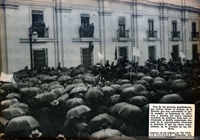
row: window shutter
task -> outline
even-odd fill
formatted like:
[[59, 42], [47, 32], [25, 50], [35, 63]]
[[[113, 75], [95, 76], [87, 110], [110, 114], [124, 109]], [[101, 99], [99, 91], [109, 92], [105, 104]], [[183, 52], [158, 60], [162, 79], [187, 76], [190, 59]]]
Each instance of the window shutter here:
[[125, 17], [119, 17], [118, 20], [119, 25], [125, 25]]

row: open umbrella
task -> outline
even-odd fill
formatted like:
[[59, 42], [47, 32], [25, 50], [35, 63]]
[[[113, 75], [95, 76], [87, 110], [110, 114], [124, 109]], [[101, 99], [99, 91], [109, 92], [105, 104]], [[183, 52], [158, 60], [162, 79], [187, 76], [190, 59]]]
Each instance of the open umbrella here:
[[9, 106], [9, 108], [18, 108], [22, 110], [27, 114], [29, 113], [29, 108], [27, 104], [18, 102], [16, 103], [15, 103]]
[[44, 90], [48, 90], [49, 86], [49, 84], [48, 83], [44, 83], [39, 86], [41, 90], [42, 88], [43, 92]]
[[139, 79], [141, 80], [138, 80], [134, 83], [136, 84], [140, 84], [146, 87], [149, 87], [150, 84], [145, 80], [143, 79]]
[[113, 85], [110, 85], [115, 91], [117, 94], [120, 87], [120, 85], [118, 84], [111, 84]]
[[137, 96], [139, 95], [132, 97], [129, 101], [130, 104], [135, 105], [139, 107], [142, 107], [150, 102], [148, 100], [147, 98], [143, 96]]
[[110, 96], [108, 100], [108, 104], [111, 105], [113, 105], [117, 103], [121, 102], [122, 98], [121, 100], [120, 94], [115, 94], [111, 96]]
[[3, 83], [3, 85], [1, 85], [0, 89], [2, 89], [6, 91], [14, 91], [16, 88], [13, 83]]
[[89, 84], [96, 85], [96, 81], [95, 78], [89, 75], [84, 75], [83, 80], [84, 82]]
[[84, 98], [87, 99], [98, 98], [103, 96], [104, 94], [98, 89], [100, 88], [94, 87], [90, 87], [84, 95]]
[[131, 83], [130, 80], [126, 79], [120, 79], [119, 82], [120, 85], [126, 84], [130, 84]]
[[128, 104], [125, 105], [119, 108], [121, 109], [118, 110], [118, 114], [124, 118], [126, 119], [130, 119], [134, 121], [137, 121], [137, 118], [141, 118], [142, 116], [142, 112], [140, 108], [134, 105]]
[[61, 83], [67, 83], [73, 79], [68, 75], [61, 75], [63, 76], [58, 77], [57, 81], [59, 81]]
[[65, 88], [67, 94], [68, 93], [74, 88], [74, 84], [69, 84], [71, 85], [67, 85]]
[[20, 99], [21, 97], [21, 95], [17, 93], [9, 93], [6, 97], [6, 99], [15, 99], [13, 98]]
[[59, 95], [55, 94], [57, 93], [52, 92], [44, 92], [46, 93], [39, 94], [35, 96], [35, 99], [39, 101], [40, 102], [50, 102], [58, 98]]
[[147, 90], [142, 90], [144, 91], [140, 91], [137, 95], [147, 97], [145, 98], [149, 100], [152, 96], [152, 93], [151, 92]]
[[17, 117], [16, 117], [10, 120], [5, 130], [5, 134], [9, 136], [10, 134], [14, 135], [12, 134], [16, 134], [23, 131], [27, 131], [30, 132], [35, 129], [40, 127], [40, 125], [38, 121], [34, 118], [31, 116], [19, 116]]
[[60, 88], [64, 88], [62, 85], [58, 84], [53, 84], [49, 86], [48, 91], [52, 91], [54, 89]]
[[143, 80], [147, 81], [150, 85], [153, 83], [153, 78], [150, 76], [144, 76], [140, 79]]
[[105, 97], [109, 97], [115, 94], [115, 90], [110, 86], [105, 86], [101, 88], [101, 90], [103, 93]]
[[91, 133], [91, 138], [94, 139], [104, 139], [113, 137], [122, 135], [122, 134], [119, 130], [115, 129], [107, 128], [106, 129], [102, 129], [98, 131], [93, 133], [92, 135]]
[[86, 105], [86, 102], [81, 98], [71, 98], [73, 99], [69, 99], [66, 103], [65, 106], [69, 109], [70, 109], [77, 106], [82, 105]]
[[73, 118], [79, 116], [84, 113], [89, 112], [91, 110], [88, 106], [84, 105], [79, 105], [81, 106], [77, 106], [69, 110], [66, 115], [66, 118]]
[[173, 93], [173, 94], [164, 95], [160, 100], [159, 103], [179, 103], [183, 102], [183, 99], [180, 95], [176, 94]]
[[7, 125], [9, 121], [10, 120], [5, 119], [7, 118], [0, 117], [0, 129], [2, 129], [3, 128], [4, 130]]
[[125, 104], [129, 104], [126, 102], [119, 102], [121, 103], [117, 103], [109, 109], [108, 113], [112, 115], [118, 116], [118, 112], [121, 107], [127, 105]]
[[60, 96], [61, 95], [65, 94], [66, 93], [66, 89], [62, 88], [57, 88], [53, 89], [50, 91]]
[[76, 94], [80, 93], [84, 94], [87, 90], [86, 86], [77, 86], [73, 88], [69, 93], [70, 94]]
[[181, 92], [187, 89], [188, 89], [188, 84], [184, 81], [180, 82], [182, 81], [178, 82], [173, 82], [171, 86], [172, 91], [175, 92]]
[[169, 87], [168, 86], [166, 82], [162, 80], [157, 80], [156, 82], [155, 80], [151, 86], [151, 88], [153, 91], [160, 90], [168, 90]]
[[3, 110], [2, 109], [1, 116], [9, 120], [11, 120], [11, 119], [16, 117], [19, 116], [25, 115], [25, 112], [22, 110], [18, 108], [7, 108]]
[[135, 79], [135, 80], [139, 80], [143, 77], [147, 75], [143, 74], [145, 73], [139, 72], [137, 74], [136, 72]]
[[123, 91], [125, 88], [133, 86], [132, 84], [128, 83], [127, 84], [123, 84], [119, 87], [118, 91], [119, 89], [119, 92]]
[[110, 115], [106, 113], [102, 113], [104, 114], [100, 114], [91, 119], [91, 120], [89, 124], [89, 129], [91, 133], [98, 131], [102, 128], [102, 125], [112, 126], [111, 125], [115, 120], [115, 118]]
[[74, 79], [73, 81], [72, 79], [72, 84], [83, 83], [85, 82], [81, 79]]
[[120, 93], [120, 97], [123, 99], [129, 99], [134, 96], [138, 94], [139, 90], [135, 87], [131, 86], [133, 87], [128, 87], [121, 91]]
[[2, 110], [9, 107], [11, 105], [15, 103], [19, 103], [20, 102], [16, 99], [7, 99], [0, 102], [0, 109]]
[[59, 103], [64, 104], [68, 101], [69, 98], [69, 94], [65, 94], [61, 96], [57, 99], [59, 102]]
[[36, 87], [24, 87], [26, 88], [22, 88], [21, 87], [20, 92], [22, 95], [22, 96], [29, 97], [33, 97], [37, 95], [38, 94], [42, 93], [43, 92], [40, 88]]
[[29, 81], [25, 82], [18, 82], [17, 84], [17, 88], [21, 89], [22, 88], [26, 88], [35, 86], [36, 85], [32, 82]]

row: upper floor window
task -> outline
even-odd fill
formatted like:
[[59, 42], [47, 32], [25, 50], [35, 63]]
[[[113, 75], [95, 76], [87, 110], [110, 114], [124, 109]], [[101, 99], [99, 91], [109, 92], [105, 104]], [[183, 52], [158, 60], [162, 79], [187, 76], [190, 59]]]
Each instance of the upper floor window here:
[[199, 32], [197, 32], [196, 27], [196, 22], [192, 22], [192, 31], [191, 35], [192, 33], [192, 38], [199, 38]]
[[92, 22], [90, 25], [90, 18], [89, 14], [81, 14], [81, 25], [79, 29], [79, 36], [82, 37], [94, 37], [94, 25]]
[[43, 16], [43, 11], [33, 10], [32, 11], [32, 32], [36, 31], [38, 33], [38, 37], [45, 37], [45, 28], [46, 26], [43, 19], [44, 19]]
[[119, 34], [118, 32], [119, 35], [117, 36], [121, 37], [125, 37], [125, 24], [126, 26], [125, 21], [125, 17], [119, 17], [118, 19], [119, 31], [118, 29]]
[[176, 37], [180, 38], [180, 31], [177, 31], [177, 21], [172, 21], [172, 38]]
[[149, 19], [148, 22], [149, 28], [147, 32], [148, 37], [157, 37], [157, 31], [154, 30], [154, 20], [153, 19]]

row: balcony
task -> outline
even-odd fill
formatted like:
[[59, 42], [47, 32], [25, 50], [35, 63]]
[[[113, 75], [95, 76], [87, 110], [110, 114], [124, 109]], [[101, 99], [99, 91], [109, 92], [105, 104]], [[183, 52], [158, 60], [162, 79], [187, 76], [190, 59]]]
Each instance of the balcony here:
[[180, 38], [180, 31], [172, 31], [171, 33], [171, 37], [174, 38]]
[[144, 38], [144, 41], [160, 41], [160, 38], [158, 38], [157, 33], [157, 31], [149, 31], [148, 29], [147, 34], [147, 38]]
[[38, 38], [49, 38], [49, 27], [36, 27], [32, 28], [34, 27], [29, 27], [29, 33], [35, 31], [38, 33]]
[[129, 30], [117, 30], [117, 38], [129, 38]]
[[194, 41], [198, 41], [199, 39], [199, 32], [191, 32], [191, 40]]

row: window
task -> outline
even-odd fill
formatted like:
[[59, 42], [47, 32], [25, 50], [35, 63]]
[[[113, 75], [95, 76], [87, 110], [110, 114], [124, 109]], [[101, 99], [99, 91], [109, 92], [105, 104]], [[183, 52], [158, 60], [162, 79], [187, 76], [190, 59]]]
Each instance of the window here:
[[86, 67], [88, 67], [92, 65], [93, 63], [93, 53], [90, 52], [92, 51], [88, 48], [83, 48], [82, 51], [82, 64]]
[[155, 51], [155, 46], [149, 46], [148, 49], [149, 57], [149, 61], [154, 61], [156, 57], [155, 54], [156, 54]]
[[148, 37], [155, 37], [154, 30], [154, 20], [150, 19], [149, 21], [148, 19], [149, 28], [148, 33]]
[[198, 45], [197, 44], [193, 44], [192, 47], [192, 59], [194, 60], [198, 60], [198, 56], [199, 58], [198, 53]]
[[126, 56], [128, 59], [128, 51], [127, 47], [119, 47], [119, 56], [124, 57], [122, 56]]
[[79, 36], [82, 37], [93, 37], [94, 35], [94, 26], [92, 22], [90, 25], [90, 18], [89, 14], [81, 14], [81, 25], [79, 29]]
[[172, 57], [173, 61], [179, 61], [179, 46], [178, 45], [174, 45], [172, 48]]
[[178, 37], [179, 36], [177, 30], [177, 22], [176, 21], [172, 21], [172, 37]]
[[41, 67], [47, 65], [48, 65], [48, 54], [47, 49], [42, 49], [40, 50], [33, 50], [33, 56], [34, 60], [33, 58], [34, 63], [34, 67], [36, 68]]
[[125, 37], [125, 17], [119, 17], [118, 19], [119, 31], [118, 29], [119, 33], [119, 37]]
[[45, 37], [45, 26], [46, 26], [43, 19], [43, 11], [32, 10], [32, 32], [36, 31], [38, 33], [38, 37]]
[[192, 22], [192, 38], [198, 37], [198, 33], [196, 31], [196, 22]]

